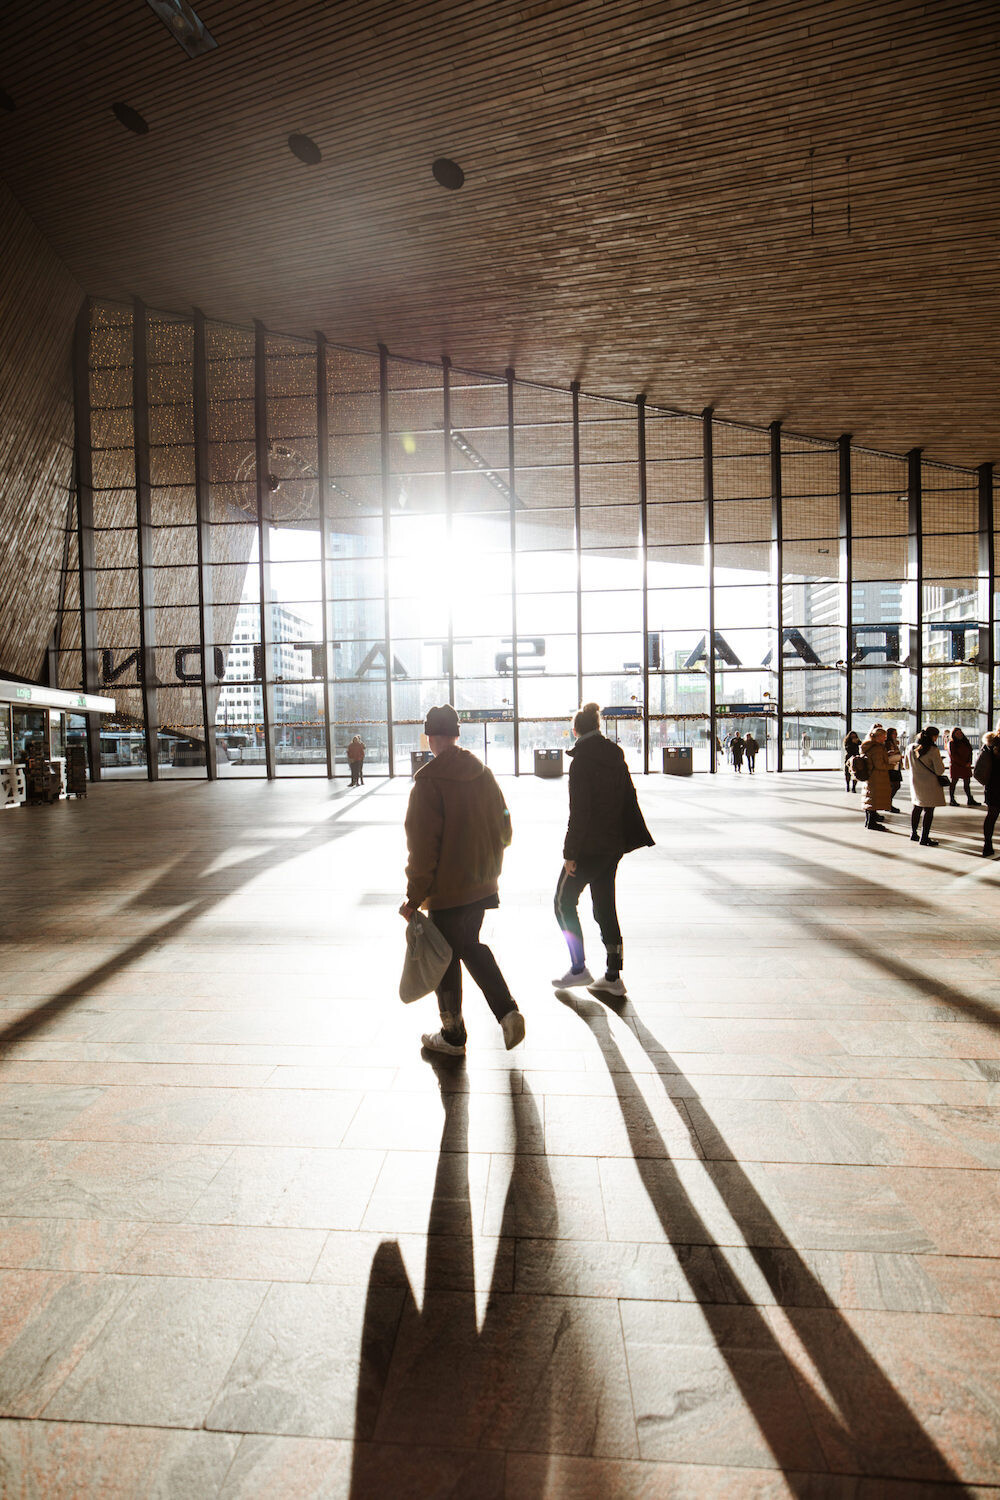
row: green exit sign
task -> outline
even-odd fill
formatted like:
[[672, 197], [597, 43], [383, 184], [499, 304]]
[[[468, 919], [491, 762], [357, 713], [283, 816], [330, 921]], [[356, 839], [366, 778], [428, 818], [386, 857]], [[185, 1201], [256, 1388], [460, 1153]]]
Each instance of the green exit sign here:
[[32, 696], [31, 689], [27, 687], [18, 687], [16, 690], [16, 698], [23, 701], [30, 701]]

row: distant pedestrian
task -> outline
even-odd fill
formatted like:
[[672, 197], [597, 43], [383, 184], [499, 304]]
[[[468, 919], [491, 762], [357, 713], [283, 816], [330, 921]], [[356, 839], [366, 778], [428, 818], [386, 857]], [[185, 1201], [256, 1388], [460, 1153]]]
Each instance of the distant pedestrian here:
[[803, 766], [807, 764], [812, 764], [813, 759], [811, 751], [812, 749], [812, 741], [811, 736], [808, 732], [804, 732], [801, 737], [801, 763]]
[[851, 793], [856, 792], [857, 782], [851, 770], [851, 762], [854, 756], [861, 753], [861, 740], [857, 732], [852, 730], [845, 737], [843, 741], [845, 782], [847, 792]]
[[415, 775], [404, 824], [409, 855], [406, 871], [407, 893], [399, 912], [408, 921], [421, 905], [452, 948], [452, 959], [436, 990], [442, 1029], [421, 1039], [426, 1050], [464, 1056], [467, 1037], [462, 1011], [462, 963], [476, 981], [501, 1027], [508, 1051], [524, 1039], [525, 1023], [491, 951], [479, 938], [485, 912], [499, 906], [498, 885], [504, 851], [512, 839], [507, 805], [492, 772], [472, 753], [459, 747], [460, 727], [455, 707], [446, 705], [429, 710], [423, 727], [434, 759], [421, 767]]
[[[563, 866], [555, 892], [555, 915], [569, 949], [570, 969], [552, 982], [555, 989], [583, 986], [605, 994], [624, 997], [622, 936], [617, 913], [615, 884], [618, 864], [625, 853], [654, 844], [641, 813], [632, 781], [622, 750], [600, 733], [600, 712], [596, 702], [584, 705], [574, 717], [572, 727], [576, 743], [568, 753], [571, 758], [569, 781], [569, 820], [563, 848]], [[606, 970], [603, 978], [595, 980], [586, 964], [584, 942], [578, 914], [579, 898], [589, 884], [593, 910], [606, 952]]]
[[872, 726], [868, 738], [862, 743], [861, 752], [868, 761], [869, 775], [865, 785], [865, 828], [877, 831], [887, 831], [885, 821], [880, 814], [891, 807], [891, 793], [888, 758], [885, 747], [886, 731], [881, 725]]
[[947, 746], [949, 766], [950, 800], [951, 805], [958, 805], [955, 793], [957, 784], [961, 782], [964, 786], [968, 806], [979, 806], [971, 791], [971, 780], [973, 761], [972, 745], [960, 727], [954, 727], [948, 737]]
[[926, 846], [937, 847], [937, 841], [929, 838], [935, 808], [945, 805], [944, 786], [948, 784], [941, 755], [936, 743], [940, 731], [934, 726], [927, 726], [919, 734], [907, 753], [906, 757], [911, 779], [911, 840]]
[[1000, 724], [996, 733], [984, 734], [982, 748], [975, 762], [975, 775], [984, 788], [984, 800], [986, 811], [983, 829], [982, 857], [993, 857], [994, 851], [992, 840], [993, 831], [1000, 811]]
[[898, 733], [896, 729], [891, 727], [886, 729], [886, 750], [889, 766], [891, 804], [890, 811], [898, 813], [902, 810], [895, 806], [895, 797], [902, 784], [903, 776], [902, 770], [903, 752], [899, 744]]
[[364, 784], [363, 775], [363, 769], [366, 751], [366, 747], [360, 736], [355, 735], [349, 744], [347, 750], [347, 758], [351, 773], [351, 787]]
[[744, 739], [744, 749], [746, 757], [749, 774], [754, 774], [756, 756], [759, 749], [759, 744], [749, 731]]
[[735, 773], [741, 775], [745, 743], [738, 731], [732, 737], [730, 741], [730, 752]]

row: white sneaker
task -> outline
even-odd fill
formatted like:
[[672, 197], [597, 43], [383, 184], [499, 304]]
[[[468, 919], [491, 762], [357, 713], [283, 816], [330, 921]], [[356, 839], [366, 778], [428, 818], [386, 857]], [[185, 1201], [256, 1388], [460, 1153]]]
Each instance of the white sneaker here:
[[618, 997], [625, 997], [627, 992], [624, 982], [620, 977], [613, 979], [602, 977], [593, 982], [589, 987], [591, 991]]
[[575, 971], [571, 969], [562, 976], [552, 980], [552, 984], [555, 989], [566, 989], [576, 987], [589, 987], [595, 982], [588, 968], [584, 967], [581, 971]]
[[427, 1050], [454, 1056], [464, 1056], [466, 1052], [466, 1044], [452, 1044], [445, 1039], [442, 1032], [431, 1033], [424, 1033], [421, 1038], [423, 1047]]
[[525, 1034], [525, 1024], [523, 1016], [519, 1011], [515, 1010], [506, 1014], [502, 1019], [500, 1024], [503, 1032], [506, 1049], [510, 1050], [523, 1041]]

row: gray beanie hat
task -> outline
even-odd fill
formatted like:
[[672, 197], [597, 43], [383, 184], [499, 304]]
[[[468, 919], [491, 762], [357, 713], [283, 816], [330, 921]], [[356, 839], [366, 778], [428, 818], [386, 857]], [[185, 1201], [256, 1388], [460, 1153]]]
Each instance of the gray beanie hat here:
[[424, 725], [424, 733], [428, 736], [438, 736], [456, 738], [460, 736], [460, 726], [457, 713], [453, 705], [448, 704], [432, 708], [427, 713]]

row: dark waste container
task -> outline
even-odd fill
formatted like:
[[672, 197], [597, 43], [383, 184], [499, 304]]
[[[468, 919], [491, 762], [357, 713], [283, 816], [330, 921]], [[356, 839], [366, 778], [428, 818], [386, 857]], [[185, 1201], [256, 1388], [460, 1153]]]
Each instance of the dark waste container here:
[[429, 750], [420, 750], [410, 752], [411, 769], [411, 776], [415, 775], [420, 769], [434, 758], [433, 753]]
[[535, 749], [534, 754], [534, 776], [545, 778], [555, 778], [563, 776], [563, 749]]
[[679, 776], [691, 776], [693, 771], [692, 746], [681, 746], [677, 747], [663, 747], [663, 770], [664, 774]]

